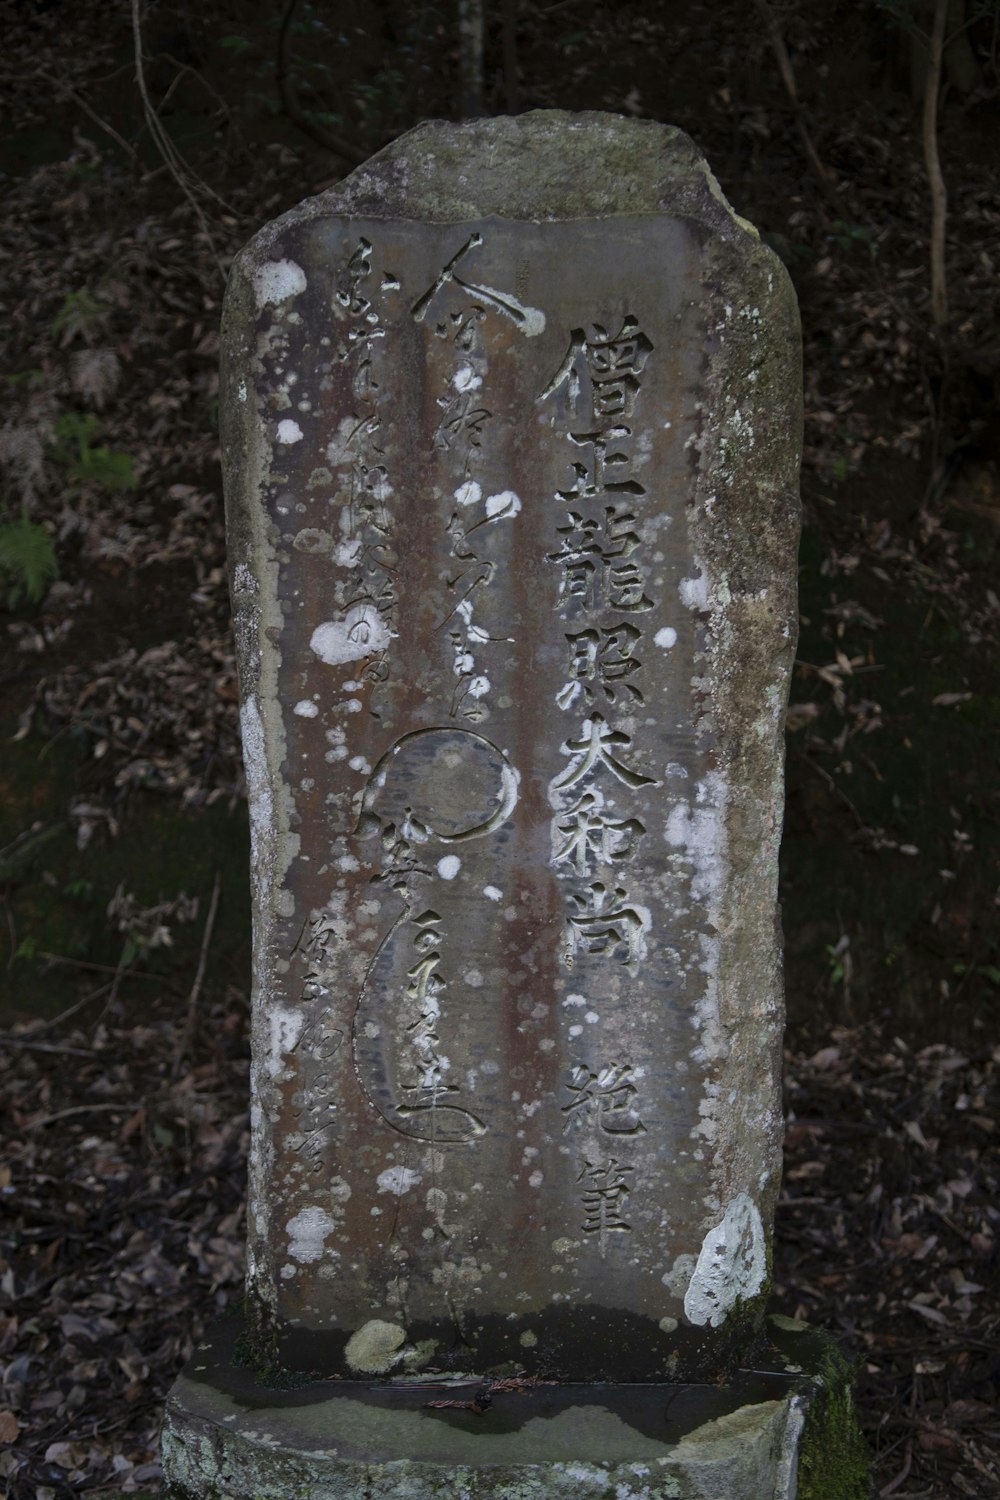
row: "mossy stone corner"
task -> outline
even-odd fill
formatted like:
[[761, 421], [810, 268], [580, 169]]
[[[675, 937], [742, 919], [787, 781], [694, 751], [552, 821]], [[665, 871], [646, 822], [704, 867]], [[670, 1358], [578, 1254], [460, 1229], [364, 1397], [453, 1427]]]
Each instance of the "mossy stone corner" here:
[[772, 1341], [790, 1363], [801, 1362], [812, 1383], [799, 1445], [796, 1500], [871, 1500], [874, 1491], [870, 1451], [861, 1429], [854, 1401], [854, 1366], [831, 1335], [781, 1315], [770, 1315], [769, 1325]]
[[309, 1381], [293, 1390], [264, 1386], [253, 1370], [238, 1362], [239, 1322], [223, 1325], [202, 1344], [169, 1399], [162, 1443], [167, 1500], [513, 1500], [782, 1500], [867, 1500], [871, 1493], [867, 1453], [853, 1412], [850, 1366], [830, 1337], [789, 1319], [770, 1319], [752, 1372], [743, 1372], [726, 1386], [642, 1385], [542, 1385], [496, 1394], [485, 1412], [428, 1406], [429, 1401], [469, 1399], [478, 1382], [457, 1376], [451, 1391], [420, 1377], [393, 1383]]

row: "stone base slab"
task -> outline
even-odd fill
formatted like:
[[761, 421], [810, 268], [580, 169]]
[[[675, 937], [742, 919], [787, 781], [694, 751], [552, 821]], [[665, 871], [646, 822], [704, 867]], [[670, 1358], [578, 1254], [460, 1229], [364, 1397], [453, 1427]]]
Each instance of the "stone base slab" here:
[[859, 1454], [846, 1372], [825, 1339], [786, 1319], [771, 1319], [772, 1340], [759, 1370], [741, 1372], [730, 1385], [537, 1385], [519, 1390], [494, 1390], [486, 1411], [433, 1407], [428, 1402], [471, 1399], [488, 1387], [474, 1376], [435, 1385], [432, 1377], [269, 1385], [238, 1359], [240, 1324], [227, 1322], [202, 1344], [168, 1397], [162, 1440], [165, 1487], [170, 1500], [541, 1500], [808, 1500], [819, 1465], [829, 1500], [858, 1500], [868, 1493], [864, 1454]]

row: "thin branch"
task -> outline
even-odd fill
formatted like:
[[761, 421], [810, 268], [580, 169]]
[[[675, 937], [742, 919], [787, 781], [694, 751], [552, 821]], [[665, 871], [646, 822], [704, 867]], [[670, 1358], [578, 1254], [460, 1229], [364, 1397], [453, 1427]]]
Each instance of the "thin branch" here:
[[826, 769], [813, 760], [801, 750], [795, 753], [799, 759], [812, 769], [823, 779], [834, 794], [848, 809], [855, 819], [860, 830], [866, 833], [871, 831], [870, 825], [866, 822], [855, 805]]
[[[114, 976], [120, 972], [120, 965], [114, 966], [72, 958], [45, 950], [38, 950], [36, 956], [50, 963], [65, 965], [75, 968]], [[162, 985], [166, 983], [163, 977], [143, 971], [133, 971], [130, 977], [134, 979], [147, 979]]]
[[129, 156], [134, 163], [137, 159], [137, 154], [133, 146], [120, 135], [110, 124], [97, 114], [84, 97], [63, 80], [41, 68], [36, 68], [36, 76], [46, 82], [54, 89], [62, 90], [77, 106]]
[[34, 1118], [22, 1128], [29, 1131], [40, 1129], [58, 1121], [83, 1114], [98, 1112], [134, 1113], [140, 1107], [134, 1103], [117, 1104], [106, 1102], [101, 1102], [66, 1108], [48, 1115]]
[[503, 0], [502, 24], [503, 75], [506, 111], [512, 115], [518, 113], [520, 107], [519, 94], [519, 79], [517, 43], [518, 0]]
[[276, 74], [282, 105], [289, 119], [305, 134], [318, 144], [333, 152], [352, 165], [360, 165], [368, 156], [356, 146], [311, 117], [301, 106], [294, 84], [290, 63], [291, 27], [298, 0], [286, 0], [279, 31]]
[[781, 77], [792, 106], [801, 142], [811, 169], [825, 196], [834, 204], [839, 206], [832, 176], [820, 159], [807, 124], [806, 113], [799, 97], [794, 71], [776, 16], [767, 0], [754, 0], [757, 9], [763, 19], [769, 42], [776, 59]]
[[131, 0], [131, 10], [134, 50], [135, 74], [147, 126], [165, 164], [194, 211], [208, 242], [220, 273], [225, 281], [226, 273], [215, 243], [207, 217], [193, 190], [193, 184], [198, 186], [222, 203], [212, 191], [191, 174], [163, 127], [150, 98], [145, 78], [140, 7], [141, 0]]
[[80, 1057], [90, 1058], [100, 1055], [93, 1049], [85, 1049], [62, 1045], [31, 1040], [27, 1038], [9, 1034], [0, 1034], [0, 1045], [26, 1050], [69, 1055]]
[[197, 1008], [204, 977], [209, 949], [219, 902], [221, 883], [221, 871], [216, 869], [212, 894], [202, 939], [196, 973], [189, 996], [186, 1021], [176, 1048], [173, 1061], [172, 1075], [175, 1079], [180, 1071], [181, 1064], [194, 1038], [197, 1018]]
[[481, 117], [483, 113], [484, 79], [484, 27], [483, 0], [457, 0], [458, 18], [459, 80], [459, 105], [460, 119], [470, 119]]
[[923, 119], [923, 147], [930, 188], [932, 213], [930, 248], [932, 318], [939, 338], [944, 339], [948, 322], [947, 278], [945, 254], [945, 231], [947, 208], [947, 192], [939, 157], [937, 135], [937, 115], [941, 81], [948, 0], [935, 0], [933, 28], [929, 41], [929, 55], [925, 89]]
[[105, 984], [94, 990], [90, 991], [70, 1006], [50, 1019], [33, 1023], [31, 1035], [38, 1036], [45, 1032], [53, 1029], [76, 1014], [94, 1000], [99, 998], [107, 992], [109, 985]]

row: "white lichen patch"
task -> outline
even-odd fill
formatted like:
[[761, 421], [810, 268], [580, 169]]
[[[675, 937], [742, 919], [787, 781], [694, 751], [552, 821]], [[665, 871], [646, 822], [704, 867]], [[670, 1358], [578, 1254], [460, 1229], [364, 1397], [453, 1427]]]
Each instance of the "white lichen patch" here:
[[304, 435], [300, 426], [294, 419], [286, 418], [277, 423], [276, 438], [278, 443], [285, 445], [291, 445], [302, 440]]
[[477, 375], [471, 365], [463, 363], [453, 377], [453, 383], [456, 390], [460, 392], [464, 392], [476, 390], [482, 386], [482, 377]]
[[309, 1206], [299, 1211], [286, 1225], [286, 1231], [289, 1237], [288, 1255], [301, 1264], [310, 1264], [318, 1261], [323, 1257], [325, 1239], [336, 1228], [334, 1219], [324, 1210], [317, 1206]]
[[293, 539], [292, 545], [297, 551], [317, 555], [327, 555], [334, 549], [334, 539], [328, 531], [320, 528], [306, 527], [298, 531]]
[[676, 644], [677, 638], [677, 633], [674, 628], [669, 626], [662, 628], [655, 633], [654, 638], [655, 644], [664, 649], [670, 649]]
[[489, 900], [493, 902], [500, 902], [503, 898], [503, 891], [492, 885], [488, 885], [483, 888], [483, 895]]
[[347, 1364], [354, 1371], [365, 1374], [386, 1373], [401, 1357], [400, 1351], [406, 1337], [406, 1329], [383, 1320], [372, 1319], [356, 1331], [347, 1342], [344, 1353]]
[[454, 498], [459, 505], [466, 507], [476, 503], [482, 498], [482, 491], [480, 486], [475, 480], [466, 480], [454, 492]]
[[317, 717], [319, 713], [319, 709], [316, 703], [311, 700], [304, 699], [299, 701], [294, 705], [293, 712], [296, 715], [305, 718], [313, 718]]
[[249, 696], [241, 706], [240, 715], [243, 755], [247, 784], [251, 839], [251, 856], [254, 867], [259, 871], [273, 842], [274, 804], [266, 753], [263, 723], [256, 700]]
[[695, 578], [683, 578], [678, 585], [678, 592], [682, 603], [689, 609], [695, 611], [706, 611], [709, 606], [708, 592], [709, 584], [707, 571], [698, 563], [698, 559], [693, 559], [700, 568], [699, 576]]
[[270, 1033], [270, 1047], [265, 1063], [266, 1069], [270, 1077], [275, 1078], [282, 1071], [282, 1057], [293, 1050], [299, 1040], [304, 1022], [303, 1013], [275, 1005], [270, 1011], [268, 1017]]
[[736, 1304], [757, 1294], [763, 1286], [766, 1276], [766, 1240], [762, 1219], [755, 1203], [746, 1193], [741, 1193], [729, 1203], [721, 1222], [710, 1230], [704, 1239], [693, 1274], [684, 1298], [684, 1309], [689, 1321], [697, 1326], [719, 1327]]
[[388, 646], [392, 636], [384, 620], [371, 605], [362, 603], [349, 608], [342, 619], [326, 622], [315, 628], [310, 639], [310, 650], [327, 665], [336, 665], [364, 658]]
[[305, 273], [297, 263], [289, 259], [266, 262], [257, 268], [252, 279], [255, 298], [258, 310], [268, 305], [277, 305], [299, 294], [306, 289], [307, 283]]
[[678, 1297], [682, 1297], [686, 1291], [695, 1269], [696, 1259], [692, 1254], [685, 1253], [676, 1257], [670, 1269], [664, 1272], [661, 1277], [661, 1281], [664, 1286]]
[[441, 878], [448, 881], [455, 879], [461, 867], [461, 861], [459, 857], [454, 855], [448, 855], [441, 858], [437, 863], [437, 871]]
[[380, 1172], [376, 1180], [379, 1192], [387, 1192], [401, 1197], [422, 1181], [421, 1174], [408, 1167], [397, 1165]]
[[692, 865], [692, 894], [696, 900], [706, 902], [711, 920], [717, 920], [725, 887], [726, 871], [726, 845], [725, 818], [728, 798], [725, 778], [718, 772], [709, 772], [694, 788], [694, 806], [686, 800], [676, 803], [668, 816], [665, 832], [666, 842], [675, 848], [683, 850]]
[[518, 514], [522, 508], [520, 498], [514, 491], [506, 490], [487, 497], [485, 504], [487, 517], [492, 520], [512, 517]]

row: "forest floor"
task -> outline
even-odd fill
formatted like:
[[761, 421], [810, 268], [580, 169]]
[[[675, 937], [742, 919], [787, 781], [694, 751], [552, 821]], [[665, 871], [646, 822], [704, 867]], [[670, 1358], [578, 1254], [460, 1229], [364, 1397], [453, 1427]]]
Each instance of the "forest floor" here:
[[[8, 206], [0, 230], [6, 346], [0, 453], [0, 738], [0, 934], [4, 929], [0, 1277], [0, 1474], [13, 1500], [51, 1500], [95, 1490], [154, 1491], [163, 1395], [208, 1320], [240, 1295], [247, 1130], [248, 854], [216, 431], [218, 322], [225, 267], [255, 226], [339, 178], [351, 163], [310, 141], [281, 111], [275, 80], [276, 22], [246, 0], [160, 4], [143, 34], [149, 115], [136, 88], [131, 11], [0, 0], [7, 127], [0, 153]], [[775, 1307], [841, 1333], [858, 1360], [858, 1402], [882, 1496], [1000, 1496], [998, 1046], [997, 557], [1000, 517], [997, 29], [989, 15], [967, 28], [972, 73], [955, 65], [942, 99], [940, 147], [949, 196], [949, 336], [933, 335], [928, 280], [929, 205], [910, 42], [887, 7], [802, 0], [778, 13], [823, 177], [811, 170], [759, 7], [739, 0], [671, 5], [566, 0], [519, 11], [517, 78], [502, 69], [500, 32], [490, 29], [487, 108], [603, 108], [682, 125], [703, 148], [735, 208], [754, 222], [790, 268], [803, 312], [806, 405], [800, 643], [790, 718], [783, 890], [788, 990], [786, 1171], [776, 1230]], [[417, 0], [339, 6], [336, 28], [305, 3], [290, 32], [308, 124], [337, 131], [360, 158], [423, 117], [454, 114], [452, 9]]]

